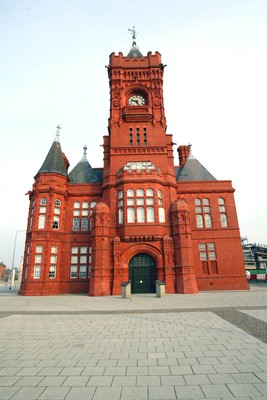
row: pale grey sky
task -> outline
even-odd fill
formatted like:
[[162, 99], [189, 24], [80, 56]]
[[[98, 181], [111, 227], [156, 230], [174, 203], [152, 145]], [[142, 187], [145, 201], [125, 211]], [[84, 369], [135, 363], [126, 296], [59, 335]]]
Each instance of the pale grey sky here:
[[[0, 0], [0, 26], [1, 48], [0, 77], [1, 175], [2, 191], [0, 201], [1, 218], [0, 241], [0, 260], [11, 266], [16, 231], [26, 230], [28, 199], [24, 194], [32, 187], [33, 177], [41, 166], [54, 139], [58, 122], [61, 126], [61, 145], [69, 160], [71, 170], [82, 157], [83, 145], [87, 144], [89, 161], [93, 167], [102, 167], [102, 138], [107, 132], [109, 109], [109, 88], [106, 68], [110, 52], [128, 54], [131, 44], [131, 37], [127, 29], [135, 25], [137, 30], [137, 43], [142, 53], [159, 51], [166, 66], [164, 78], [165, 108], [169, 132], [178, 145], [191, 143], [194, 156], [219, 180], [233, 180], [241, 236], [247, 236], [251, 242], [267, 244], [266, 178], [267, 120], [267, 0], [141, 0], [130, 1], [120, 0]], [[17, 235], [15, 266], [19, 264], [23, 252], [25, 233], [20, 231]], [[179, 164], [176, 154], [175, 165]]]

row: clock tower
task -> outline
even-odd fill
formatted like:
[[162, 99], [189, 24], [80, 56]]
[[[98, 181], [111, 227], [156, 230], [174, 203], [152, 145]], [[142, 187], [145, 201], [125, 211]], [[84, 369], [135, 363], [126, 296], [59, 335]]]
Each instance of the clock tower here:
[[[171, 218], [171, 204], [177, 199], [173, 157], [173, 148], [172, 135], [166, 134], [166, 121], [164, 108], [163, 87], [163, 80], [164, 66], [161, 60], [161, 56], [157, 51], [154, 55], [150, 52], [144, 57], [135, 43], [135, 32], [133, 28], [133, 43], [128, 55], [111, 53], [107, 67], [110, 87], [110, 114], [108, 128], [109, 135], [104, 137], [104, 167], [102, 191], [103, 195], [102, 200], [110, 207], [110, 250], [107, 249], [106, 257], [108, 261], [105, 268], [107, 280], [111, 279], [110, 289], [112, 294], [119, 294], [121, 290], [120, 283], [132, 277], [132, 284], [136, 286], [141, 285], [140, 292], [147, 284], [144, 278], [136, 279], [132, 276], [138, 271], [130, 267], [132, 258], [140, 268], [143, 259], [155, 265], [155, 276], [165, 281], [167, 291], [171, 293], [175, 291], [174, 253]], [[94, 276], [97, 272], [97, 259], [92, 270], [91, 282], [94, 282]], [[99, 282], [89, 286], [96, 288], [103, 283], [103, 275], [99, 275]], [[168, 262], [164, 249], [168, 248]], [[101, 250], [101, 263], [103, 266], [103, 251]], [[151, 281], [150, 271], [146, 280]], [[109, 268], [113, 263], [113, 271]], [[105, 290], [109, 291], [108, 286]]]

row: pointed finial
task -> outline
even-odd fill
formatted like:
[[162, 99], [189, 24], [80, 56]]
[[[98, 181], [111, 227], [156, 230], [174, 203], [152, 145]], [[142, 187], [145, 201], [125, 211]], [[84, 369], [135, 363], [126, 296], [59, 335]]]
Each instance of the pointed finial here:
[[56, 133], [55, 142], [59, 142], [60, 141], [59, 138], [60, 134], [60, 130], [61, 128], [59, 124], [56, 126], [57, 131], [56, 129]]
[[137, 32], [135, 28], [135, 26], [132, 27], [134, 28], [128, 28], [128, 31], [131, 32], [133, 41], [132, 46], [133, 48], [137, 46], [136, 41], [136, 36]]
[[81, 162], [87, 162], [87, 155], [86, 157], [87, 151], [87, 147], [85, 144], [83, 147], [83, 156]]

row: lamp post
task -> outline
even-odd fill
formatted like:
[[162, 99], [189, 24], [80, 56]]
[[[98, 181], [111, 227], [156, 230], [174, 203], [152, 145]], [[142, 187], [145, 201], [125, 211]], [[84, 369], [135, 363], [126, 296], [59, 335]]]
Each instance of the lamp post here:
[[14, 266], [15, 256], [16, 250], [17, 238], [18, 233], [25, 232], [27, 231], [25, 230], [16, 230], [15, 238], [14, 243], [13, 252], [12, 261], [11, 270], [10, 285], [9, 290], [11, 290], [13, 285], [14, 279]]

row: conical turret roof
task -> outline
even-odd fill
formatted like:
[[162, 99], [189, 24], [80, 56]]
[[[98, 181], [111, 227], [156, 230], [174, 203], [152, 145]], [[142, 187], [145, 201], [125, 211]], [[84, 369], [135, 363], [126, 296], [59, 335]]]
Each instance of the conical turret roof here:
[[99, 182], [99, 178], [97, 173], [93, 169], [88, 161], [86, 154], [87, 147], [85, 145], [84, 147], [84, 153], [82, 158], [78, 164], [72, 170], [69, 175], [70, 183], [95, 183]]
[[43, 164], [36, 175], [40, 174], [41, 173], [55, 173], [67, 176], [67, 172], [59, 140], [59, 131], [60, 127], [58, 127], [57, 133], [54, 141], [49, 151]]

